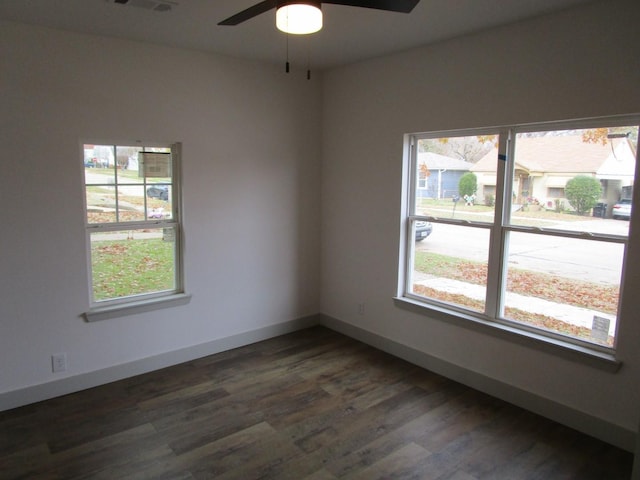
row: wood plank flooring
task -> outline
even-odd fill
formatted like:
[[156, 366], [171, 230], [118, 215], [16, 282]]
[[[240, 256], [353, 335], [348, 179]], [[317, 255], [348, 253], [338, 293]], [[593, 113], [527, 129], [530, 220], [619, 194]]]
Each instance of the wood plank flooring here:
[[407, 363], [322, 327], [317, 327], [85, 391], [0, 413], [0, 479], [230, 479], [357, 480], [399, 479], [468, 480], [491, 479], [630, 479], [633, 455]]

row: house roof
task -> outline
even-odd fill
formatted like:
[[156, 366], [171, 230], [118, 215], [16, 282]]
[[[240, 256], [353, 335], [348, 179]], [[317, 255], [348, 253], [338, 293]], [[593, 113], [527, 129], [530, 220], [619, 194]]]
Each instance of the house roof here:
[[427, 168], [431, 171], [444, 170], [468, 171], [474, 164], [458, 159], [431, 152], [424, 152], [422, 153], [418, 153], [418, 165], [426, 164]]
[[[532, 173], [566, 173], [581, 172], [587, 174], [598, 174], [605, 164], [609, 164], [607, 171], [611, 168], [612, 160], [623, 156], [627, 165], [629, 158], [634, 158], [632, 149], [627, 139], [617, 140], [615, 146], [608, 142], [604, 145], [600, 143], [587, 143], [582, 140], [582, 135], [570, 135], [554, 136], [548, 135], [539, 137], [518, 137], [516, 144], [515, 159], [517, 167]], [[495, 172], [497, 155], [497, 148], [494, 148], [471, 168], [472, 171], [481, 172], [486, 171]], [[613, 152], [615, 147], [615, 157]]]

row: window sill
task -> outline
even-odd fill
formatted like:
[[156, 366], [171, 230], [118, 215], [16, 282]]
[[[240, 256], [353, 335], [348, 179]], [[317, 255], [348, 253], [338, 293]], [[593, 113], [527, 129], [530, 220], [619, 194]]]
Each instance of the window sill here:
[[160, 309], [173, 307], [188, 304], [191, 298], [191, 294], [181, 293], [171, 295], [121, 304], [95, 307], [84, 313], [85, 321], [92, 322], [152, 311]]
[[501, 338], [532, 348], [585, 364], [613, 373], [617, 372], [622, 364], [613, 354], [592, 349], [557, 339], [546, 337], [542, 335], [522, 330], [503, 324], [489, 321], [470, 315], [455, 312], [433, 305], [428, 305], [421, 302], [404, 297], [394, 297], [394, 302], [396, 306], [416, 313], [427, 314], [431, 317], [452, 323], [462, 327]]

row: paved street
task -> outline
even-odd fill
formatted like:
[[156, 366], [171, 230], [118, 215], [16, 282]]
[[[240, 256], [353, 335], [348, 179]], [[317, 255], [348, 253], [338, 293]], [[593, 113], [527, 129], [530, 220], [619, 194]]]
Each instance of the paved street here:
[[[605, 284], [618, 284], [620, 280], [622, 260], [624, 251], [622, 244], [573, 239], [532, 234], [515, 233], [511, 236], [509, 262], [510, 266]], [[417, 250], [430, 252], [478, 261], [486, 261], [488, 256], [489, 230], [469, 227], [463, 227], [434, 223], [433, 232], [427, 239], [416, 244]], [[577, 231], [588, 229], [602, 233], [624, 235], [628, 232], [629, 222], [621, 220], [605, 219], [590, 219], [584, 222], [564, 222], [561, 228]]]

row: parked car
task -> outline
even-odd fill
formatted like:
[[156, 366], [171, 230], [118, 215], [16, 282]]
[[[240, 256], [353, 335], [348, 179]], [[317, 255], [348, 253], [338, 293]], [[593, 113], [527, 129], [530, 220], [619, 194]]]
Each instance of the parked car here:
[[429, 236], [432, 232], [433, 228], [431, 222], [421, 221], [416, 221], [415, 226], [415, 241], [421, 241]]
[[631, 214], [632, 200], [630, 199], [622, 199], [613, 206], [612, 215], [614, 219], [629, 219]]
[[169, 195], [168, 186], [164, 185], [154, 185], [147, 188], [147, 196], [150, 198], [157, 198], [161, 200], [168, 201]]

